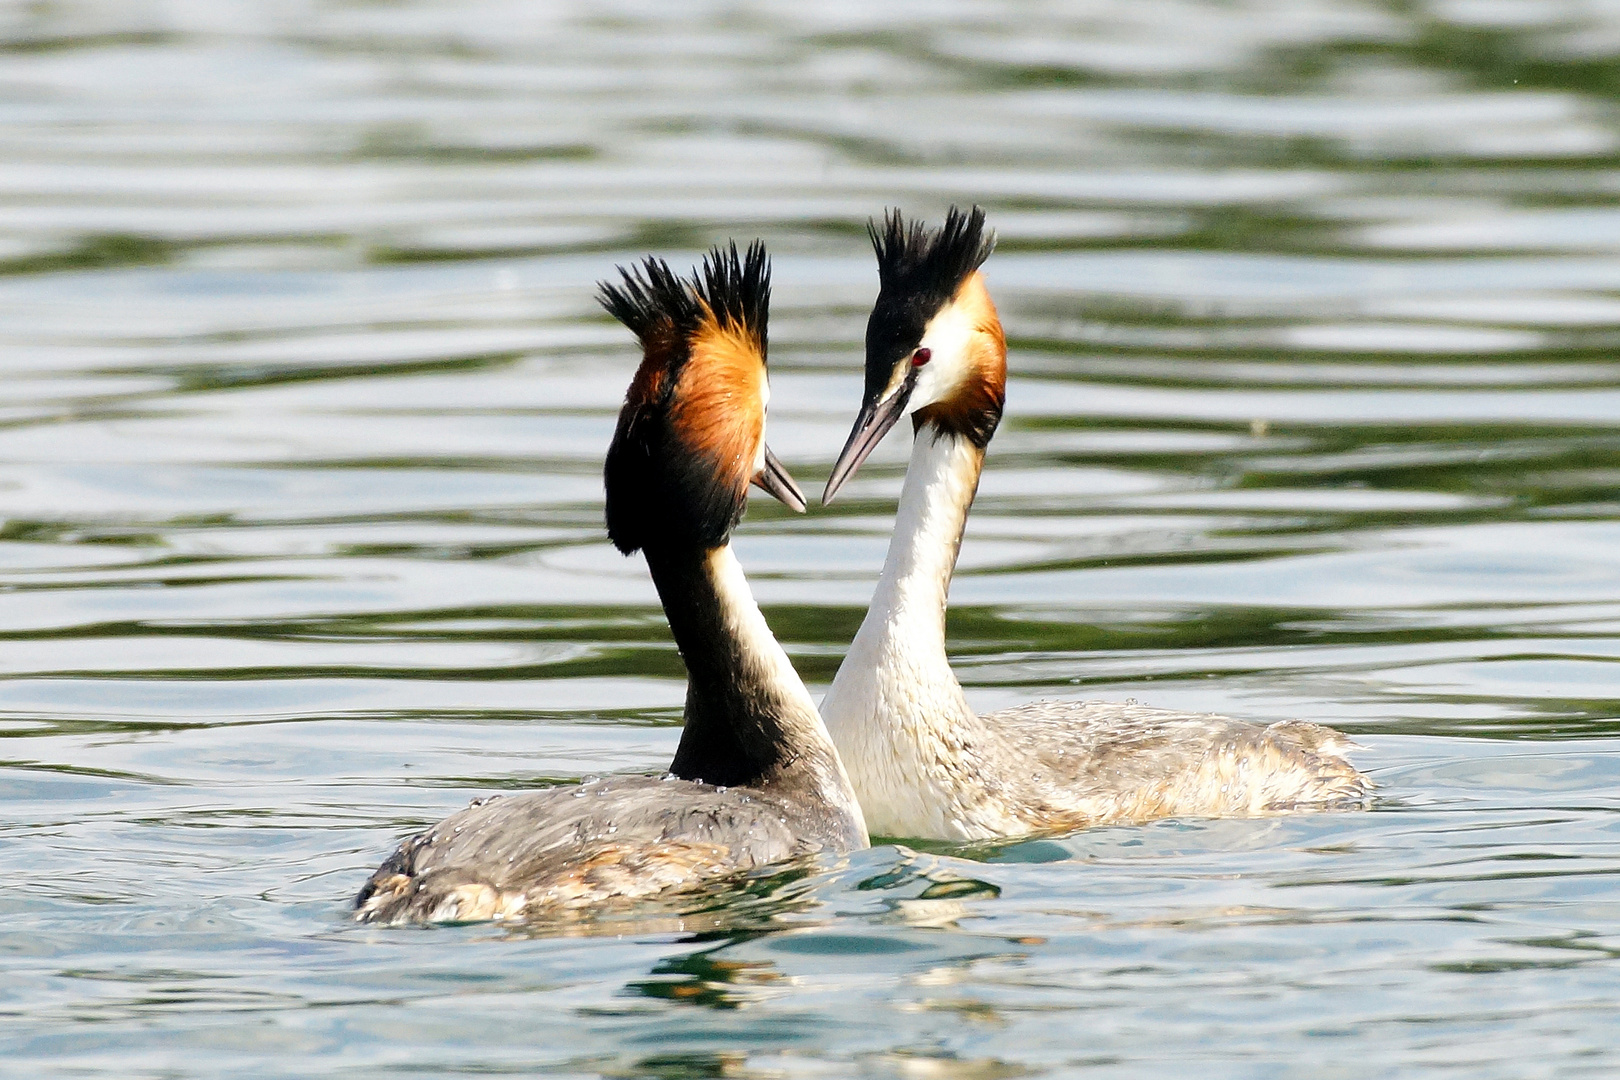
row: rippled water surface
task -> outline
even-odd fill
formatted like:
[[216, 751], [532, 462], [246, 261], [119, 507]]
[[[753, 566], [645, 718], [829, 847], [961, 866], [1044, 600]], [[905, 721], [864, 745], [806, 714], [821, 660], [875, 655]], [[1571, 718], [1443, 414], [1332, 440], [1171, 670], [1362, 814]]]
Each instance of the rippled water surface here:
[[[1620, 511], [1620, 8], [1554, 1], [719, 5], [48, 0], [0, 8], [0, 806], [0, 1049], [17, 1075], [154, 1077], [553, 1073], [620, 1076], [1599, 1077], [1620, 1071]], [[951, 201], [983, 203], [1002, 239], [987, 272], [1012, 342], [1010, 394], [954, 587], [950, 647], [975, 706], [1090, 696], [1343, 726], [1382, 788], [1375, 812], [1247, 821], [1181, 821], [973, 850], [897, 844], [709, 898], [683, 917], [600, 927], [597, 937], [470, 927], [388, 931], [348, 925], [345, 904], [397, 839], [487, 791], [665, 765], [677, 740], [683, 677], [642, 564], [611, 552], [600, 530], [600, 459], [635, 358], [626, 333], [592, 305], [593, 282], [646, 250], [687, 263], [710, 242], [763, 236], [775, 255], [773, 444], [809, 489], [824, 478], [857, 404], [861, 332], [876, 284], [863, 221], [890, 204], [936, 218]], [[815, 689], [831, 679], [880, 566], [907, 448], [895, 437], [833, 508], [799, 518], [756, 500], [737, 544], [773, 624]]]

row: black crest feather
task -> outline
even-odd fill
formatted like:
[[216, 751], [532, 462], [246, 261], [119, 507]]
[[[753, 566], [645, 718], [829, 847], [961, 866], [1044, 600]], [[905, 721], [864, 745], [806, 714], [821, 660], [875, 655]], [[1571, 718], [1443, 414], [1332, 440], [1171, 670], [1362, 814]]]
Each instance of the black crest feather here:
[[948, 210], [943, 226], [933, 231], [918, 219], [908, 223], [899, 209], [888, 209], [881, 224], [869, 221], [868, 230], [878, 261], [880, 289], [866, 330], [868, 391], [887, 382], [894, 363], [917, 346], [930, 319], [953, 297], [965, 279], [982, 265], [994, 249], [996, 237], [985, 229], [985, 211], [976, 205], [965, 213], [955, 205]]
[[767, 327], [770, 296], [770, 262], [762, 242], [755, 239], [741, 259], [734, 241], [727, 249], [713, 248], [703, 263], [698, 291], [713, 312], [721, 328], [735, 328], [748, 334], [758, 347], [762, 360], [767, 356]]
[[660, 335], [671, 335], [667, 344], [684, 344], [703, 322], [707, 307], [720, 327], [741, 329], [752, 335], [764, 356], [770, 292], [770, 262], [762, 241], [755, 240], [742, 256], [734, 243], [711, 249], [689, 280], [681, 280], [664, 260], [649, 256], [632, 269], [617, 267], [623, 283], [599, 282], [598, 299], [602, 306], [636, 335], [646, 347], [664, 343]]
[[995, 237], [984, 230], [985, 212], [976, 205], [967, 213], [953, 205], [948, 211], [943, 226], [937, 231], [928, 229], [921, 221], [906, 222], [900, 210], [892, 208], [886, 212], [882, 229], [869, 220], [868, 231], [877, 255], [881, 289], [900, 289], [932, 298], [937, 307], [951, 298], [966, 277], [984, 263], [994, 249]]
[[610, 539], [621, 552], [629, 555], [652, 542], [711, 548], [724, 544], [746, 507], [746, 483], [738, 487], [734, 477], [718, 475], [716, 464], [682, 445], [669, 423], [669, 410], [681, 371], [690, 358], [692, 338], [711, 316], [719, 328], [748, 335], [765, 361], [771, 268], [763, 243], [756, 240], [740, 255], [735, 243], [712, 249], [687, 280], [680, 279], [664, 261], [650, 256], [633, 269], [618, 268], [623, 282], [598, 285], [601, 305], [636, 334], [646, 355], [621, 412], [604, 468], [607, 526]]
[[646, 345], [660, 333], [673, 331], [684, 337], [695, 329], [703, 314], [689, 285], [679, 279], [664, 260], [649, 256], [633, 270], [617, 267], [622, 279], [622, 285], [599, 282], [598, 300], [605, 309], [626, 326]]

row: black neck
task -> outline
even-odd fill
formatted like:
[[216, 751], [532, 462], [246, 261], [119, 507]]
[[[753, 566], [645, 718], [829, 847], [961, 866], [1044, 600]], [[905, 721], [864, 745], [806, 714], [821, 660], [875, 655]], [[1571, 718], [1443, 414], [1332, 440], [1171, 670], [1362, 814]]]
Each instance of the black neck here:
[[717, 785], [758, 787], [832, 803], [855, 802], [835, 751], [805, 688], [762, 618], [728, 547], [706, 550], [672, 546], [647, 547], [646, 559], [689, 676], [684, 731], [670, 770], [679, 777]]

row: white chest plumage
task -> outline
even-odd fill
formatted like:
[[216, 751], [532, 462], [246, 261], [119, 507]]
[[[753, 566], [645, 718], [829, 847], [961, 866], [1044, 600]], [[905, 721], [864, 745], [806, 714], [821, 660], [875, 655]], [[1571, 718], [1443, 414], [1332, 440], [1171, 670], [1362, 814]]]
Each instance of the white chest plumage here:
[[968, 706], [946, 656], [944, 619], [948, 589], [966, 516], [982, 465], [982, 452], [963, 439], [937, 435], [926, 426], [917, 435], [897, 514], [896, 528], [881, 579], [866, 617], [820, 708], [874, 834], [977, 839], [1025, 831], [984, 780], [994, 772], [978, 767], [986, 734]]

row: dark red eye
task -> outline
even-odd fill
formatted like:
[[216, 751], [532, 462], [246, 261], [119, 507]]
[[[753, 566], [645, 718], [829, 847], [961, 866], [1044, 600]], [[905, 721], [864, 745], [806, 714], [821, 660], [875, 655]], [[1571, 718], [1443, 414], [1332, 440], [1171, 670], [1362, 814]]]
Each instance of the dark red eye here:
[[931, 358], [931, 350], [927, 348], [919, 348], [914, 353], [911, 359], [912, 366], [916, 367], [920, 367], [928, 363]]

